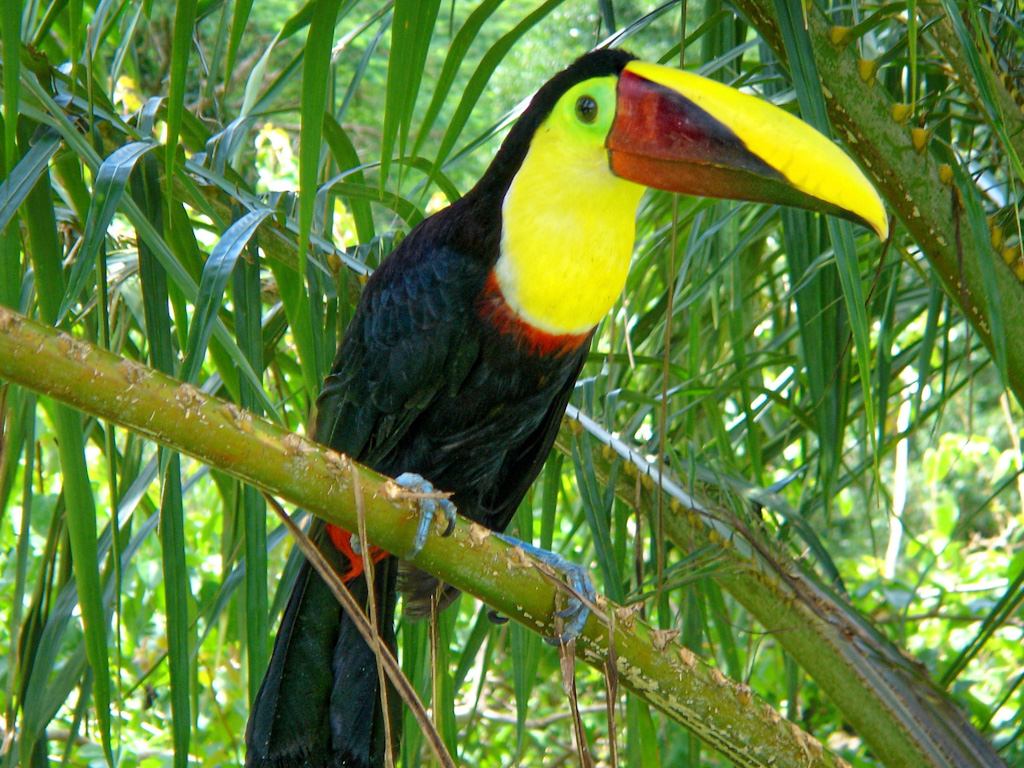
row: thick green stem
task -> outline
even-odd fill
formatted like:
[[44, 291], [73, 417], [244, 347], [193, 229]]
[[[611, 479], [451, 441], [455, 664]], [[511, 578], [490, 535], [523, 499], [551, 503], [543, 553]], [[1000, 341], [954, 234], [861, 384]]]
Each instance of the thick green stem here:
[[[359, 513], [354, 488], [360, 484], [368, 540], [393, 552], [407, 552], [420, 519], [412, 500], [393, 482], [337, 454], [229, 403], [206, 396], [197, 389], [0, 307], [0, 377], [47, 395], [90, 414], [138, 432], [171, 449], [193, 457], [347, 529], [357, 530]], [[600, 602], [576, 643], [577, 656], [602, 670], [613, 657], [618, 680], [740, 766], [810, 767], [846, 765], [821, 744], [753, 695], [749, 687], [733, 682], [674, 642], [674, 633], [657, 632], [635, 621], [635, 612]], [[517, 548], [507, 546], [483, 528], [461, 519], [451, 537], [431, 536], [414, 563], [528, 627], [549, 636], [555, 633], [554, 607], [561, 598], [552, 578]]]
[[[1004, 764], [991, 745], [980, 736], [963, 714], [930, 679], [924, 667], [882, 636], [858, 611], [783, 554], [772, 543], [728, 510], [749, 506], [745, 494], [716, 482], [706, 490], [719, 498], [718, 504], [704, 503], [679, 488], [666, 488], [672, 503], [662, 505], [664, 535], [685, 553], [711, 547], [721, 550], [720, 584], [752, 615], [828, 695], [881, 762], [890, 768], [995, 768]], [[617, 481], [616, 493], [627, 503], [637, 503], [637, 488], [641, 489], [639, 504], [646, 509], [655, 508], [656, 470], [635, 454], [628, 454]], [[611, 475], [609, 464], [628, 449], [605, 435], [609, 447], [594, 456], [594, 468], [605, 483]], [[555, 446], [564, 453], [571, 454], [571, 435], [564, 428]], [[638, 469], [644, 474], [638, 487], [636, 477]]]

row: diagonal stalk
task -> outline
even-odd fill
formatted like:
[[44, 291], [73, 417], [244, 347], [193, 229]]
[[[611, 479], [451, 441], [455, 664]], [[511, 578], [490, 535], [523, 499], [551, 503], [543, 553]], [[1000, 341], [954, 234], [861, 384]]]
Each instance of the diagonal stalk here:
[[[583, 427], [609, 447], [594, 454], [594, 467], [603, 483], [612, 476], [611, 463], [624, 458], [623, 471], [616, 473], [616, 493], [627, 502], [636, 503], [637, 487], [642, 488], [641, 506], [652, 510], [656, 491], [671, 495], [671, 503], [663, 506], [665, 534], [684, 553], [711, 547], [721, 551], [718, 582], [761, 623], [794, 660], [822, 687], [882, 763], [890, 768], [996, 768], [1005, 764], [992, 747], [972, 726], [955, 704], [932, 682], [923, 666], [881, 635], [862, 615], [728, 509], [747, 507], [749, 489], [731, 488], [718, 477], [700, 485], [717, 503], [705, 503], [667, 478], [660, 480], [657, 468], [582, 415]], [[564, 453], [571, 453], [571, 431], [563, 429], [555, 446]]]
[[[409, 551], [420, 519], [415, 506], [403, 500], [404, 491], [387, 479], [344, 457], [231, 404], [206, 396], [196, 388], [0, 307], [0, 377], [137, 432], [172, 450], [184, 453], [347, 529], [357, 530], [359, 513], [354, 498], [354, 477], [362, 486], [367, 540], [395, 553]], [[609, 639], [614, 645], [618, 680], [741, 767], [821, 768], [846, 764], [804, 731], [784, 719], [745, 685], [733, 682], [673, 641], [676, 633], [655, 631], [635, 620], [635, 611], [600, 602], [577, 641], [577, 656], [600, 670], [608, 660]], [[562, 591], [556, 578], [519, 549], [492, 538], [486, 529], [460, 519], [451, 537], [431, 536], [415, 560], [416, 566], [473, 595], [535, 631], [555, 635], [553, 611]]]

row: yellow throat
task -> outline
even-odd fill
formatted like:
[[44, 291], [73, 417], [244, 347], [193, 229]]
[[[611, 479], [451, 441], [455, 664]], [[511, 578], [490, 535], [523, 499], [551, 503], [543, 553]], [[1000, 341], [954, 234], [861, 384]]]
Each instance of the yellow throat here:
[[[615, 176], [610, 170], [604, 140], [614, 112], [614, 78], [599, 78], [579, 84], [565, 94], [532, 138], [529, 150], [503, 201], [501, 251], [493, 272], [507, 304], [527, 323], [549, 334], [583, 334], [593, 328], [614, 304], [624, 285], [634, 244], [636, 209], [645, 187]], [[574, 111], [581, 94], [592, 95], [603, 112], [592, 124], [581, 124]]]

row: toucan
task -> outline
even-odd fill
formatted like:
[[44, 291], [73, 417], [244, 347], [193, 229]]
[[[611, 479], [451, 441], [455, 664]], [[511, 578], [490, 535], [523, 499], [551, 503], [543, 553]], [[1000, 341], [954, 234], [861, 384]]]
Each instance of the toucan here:
[[[484, 175], [466, 195], [419, 223], [383, 261], [366, 284], [317, 401], [311, 433], [316, 440], [392, 477], [411, 472], [449, 493], [459, 513], [497, 532], [505, 529], [547, 457], [597, 326], [622, 292], [633, 248], [636, 210], [646, 187], [697, 195], [792, 205], [846, 217], [886, 237], [888, 220], [878, 194], [853, 161], [828, 139], [785, 111], [713, 80], [642, 61], [621, 50], [599, 50], [583, 56], [540, 88], [508, 134]], [[393, 691], [383, 712], [374, 655], [307, 562], [297, 576], [246, 731], [247, 767], [262, 768], [290, 766], [374, 768], [385, 765], [385, 717], [390, 718], [393, 743], [400, 731], [398, 697]], [[446, 605], [457, 593], [388, 554], [374, 549], [374, 584], [379, 631], [393, 650], [397, 586], [401, 583], [407, 617], [427, 616], [432, 594]], [[361, 604], [368, 602], [367, 581], [347, 533], [316, 523], [309, 533]]]

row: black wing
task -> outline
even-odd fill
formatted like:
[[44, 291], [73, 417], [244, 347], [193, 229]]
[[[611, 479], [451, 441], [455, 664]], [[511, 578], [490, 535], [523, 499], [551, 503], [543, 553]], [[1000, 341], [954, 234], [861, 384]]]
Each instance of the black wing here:
[[314, 439], [386, 473], [393, 455], [414, 421], [428, 407], [442, 389], [457, 390], [478, 355], [478, 345], [472, 332], [473, 299], [482, 284], [481, 270], [465, 258], [444, 247], [421, 246], [428, 238], [417, 238], [413, 232], [381, 266], [369, 280], [317, 402]]

